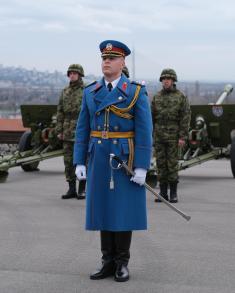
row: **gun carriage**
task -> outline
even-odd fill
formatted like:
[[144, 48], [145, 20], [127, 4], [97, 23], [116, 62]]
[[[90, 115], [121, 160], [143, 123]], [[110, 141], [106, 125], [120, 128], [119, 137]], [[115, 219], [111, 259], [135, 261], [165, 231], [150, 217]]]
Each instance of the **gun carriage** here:
[[18, 143], [18, 149], [12, 153], [8, 154], [0, 155], [0, 179], [3, 183], [7, 178], [9, 169], [13, 167], [19, 166], [26, 172], [38, 170], [39, 163], [44, 160], [64, 155], [63, 154], [62, 144], [55, 132], [56, 117], [55, 115], [57, 110], [56, 105], [22, 105], [21, 110], [23, 126], [29, 130], [24, 131], [19, 139], [19, 133], [16, 134], [12, 133], [12, 137], [9, 141], [9, 133], [4, 143]]

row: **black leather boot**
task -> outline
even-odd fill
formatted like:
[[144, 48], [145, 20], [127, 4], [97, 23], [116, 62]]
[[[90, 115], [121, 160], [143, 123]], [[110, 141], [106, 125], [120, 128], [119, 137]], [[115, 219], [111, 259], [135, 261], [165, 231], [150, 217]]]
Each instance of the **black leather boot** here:
[[129, 280], [129, 275], [128, 264], [130, 257], [130, 248], [132, 235], [132, 231], [124, 231], [122, 232], [115, 232], [115, 241], [116, 253], [115, 260], [117, 267], [116, 266], [116, 271], [114, 276], [114, 280], [118, 282], [124, 282]]
[[69, 187], [69, 188], [66, 194], [62, 195], [62, 197], [60, 198], [65, 199], [77, 198], [76, 185], [76, 181], [74, 180], [70, 181], [68, 181]]
[[[168, 195], [167, 191], [168, 187], [168, 183], [160, 183], [160, 195], [165, 199], [168, 201]], [[158, 197], [157, 199], [156, 197], [155, 202], [161, 202], [161, 201]]]
[[178, 202], [177, 191], [177, 186], [178, 182], [171, 182], [170, 185], [170, 202], [172, 203], [176, 203]]
[[85, 199], [85, 192], [86, 184], [86, 180], [80, 180], [78, 184], [78, 191], [77, 198], [78, 200]]
[[103, 279], [112, 275], [114, 275], [116, 267], [116, 265], [114, 261], [115, 249], [115, 242], [114, 232], [108, 231], [102, 231], [100, 232], [101, 242], [102, 262], [101, 266], [95, 272], [90, 275], [90, 279], [95, 280]]

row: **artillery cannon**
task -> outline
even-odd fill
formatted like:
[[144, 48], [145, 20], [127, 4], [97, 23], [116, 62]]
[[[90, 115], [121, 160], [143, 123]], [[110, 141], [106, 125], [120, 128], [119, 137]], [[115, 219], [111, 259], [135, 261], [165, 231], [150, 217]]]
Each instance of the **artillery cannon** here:
[[55, 127], [55, 117], [57, 106], [55, 105], [22, 105], [21, 110], [22, 118], [24, 127], [29, 128], [29, 130], [25, 131], [20, 138], [18, 146], [18, 150], [10, 154], [0, 156], [0, 179], [3, 183], [5, 181], [8, 175], [8, 170], [13, 167], [20, 166], [25, 171], [33, 171], [38, 170], [38, 166], [40, 161], [64, 155], [63, 154], [62, 143], [57, 137], [54, 127]]
[[201, 163], [211, 160], [225, 157], [230, 158], [233, 177], [235, 177], [235, 104], [222, 104], [228, 95], [232, 92], [233, 88], [231, 85], [226, 85], [222, 93], [215, 104], [203, 105], [191, 105], [191, 124], [188, 139], [186, 145], [179, 153], [179, 171]]

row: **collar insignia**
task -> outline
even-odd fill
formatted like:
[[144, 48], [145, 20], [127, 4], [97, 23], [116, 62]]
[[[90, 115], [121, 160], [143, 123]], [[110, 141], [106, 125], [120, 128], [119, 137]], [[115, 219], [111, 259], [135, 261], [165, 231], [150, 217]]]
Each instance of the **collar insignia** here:
[[122, 85], [122, 88], [125, 92], [127, 88], [127, 83], [125, 81]]

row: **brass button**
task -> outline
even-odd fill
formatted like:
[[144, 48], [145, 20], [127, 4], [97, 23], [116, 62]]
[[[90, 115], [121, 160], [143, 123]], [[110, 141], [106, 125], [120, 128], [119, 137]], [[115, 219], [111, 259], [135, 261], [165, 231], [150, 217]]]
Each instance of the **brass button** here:
[[118, 99], [118, 100], [122, 100], [124, 98], [120, 96]]
[[118, 126], [114, 126], [114, 130], [118, 131], [117, 130], [120, 128]]
[[100, 140], [98, 140], [98, 144], [101, 144], [103, 142]]
[[115, 138], [113, 141], [113, 144], [117, 144], [117, 140]]
[[95, 114], [99, 116], [100, 114], [100, 112], [98, 112]]
[[97, 127], [97, 130], [100, 130], [101, 128], [101, 126], [99, 124]]

